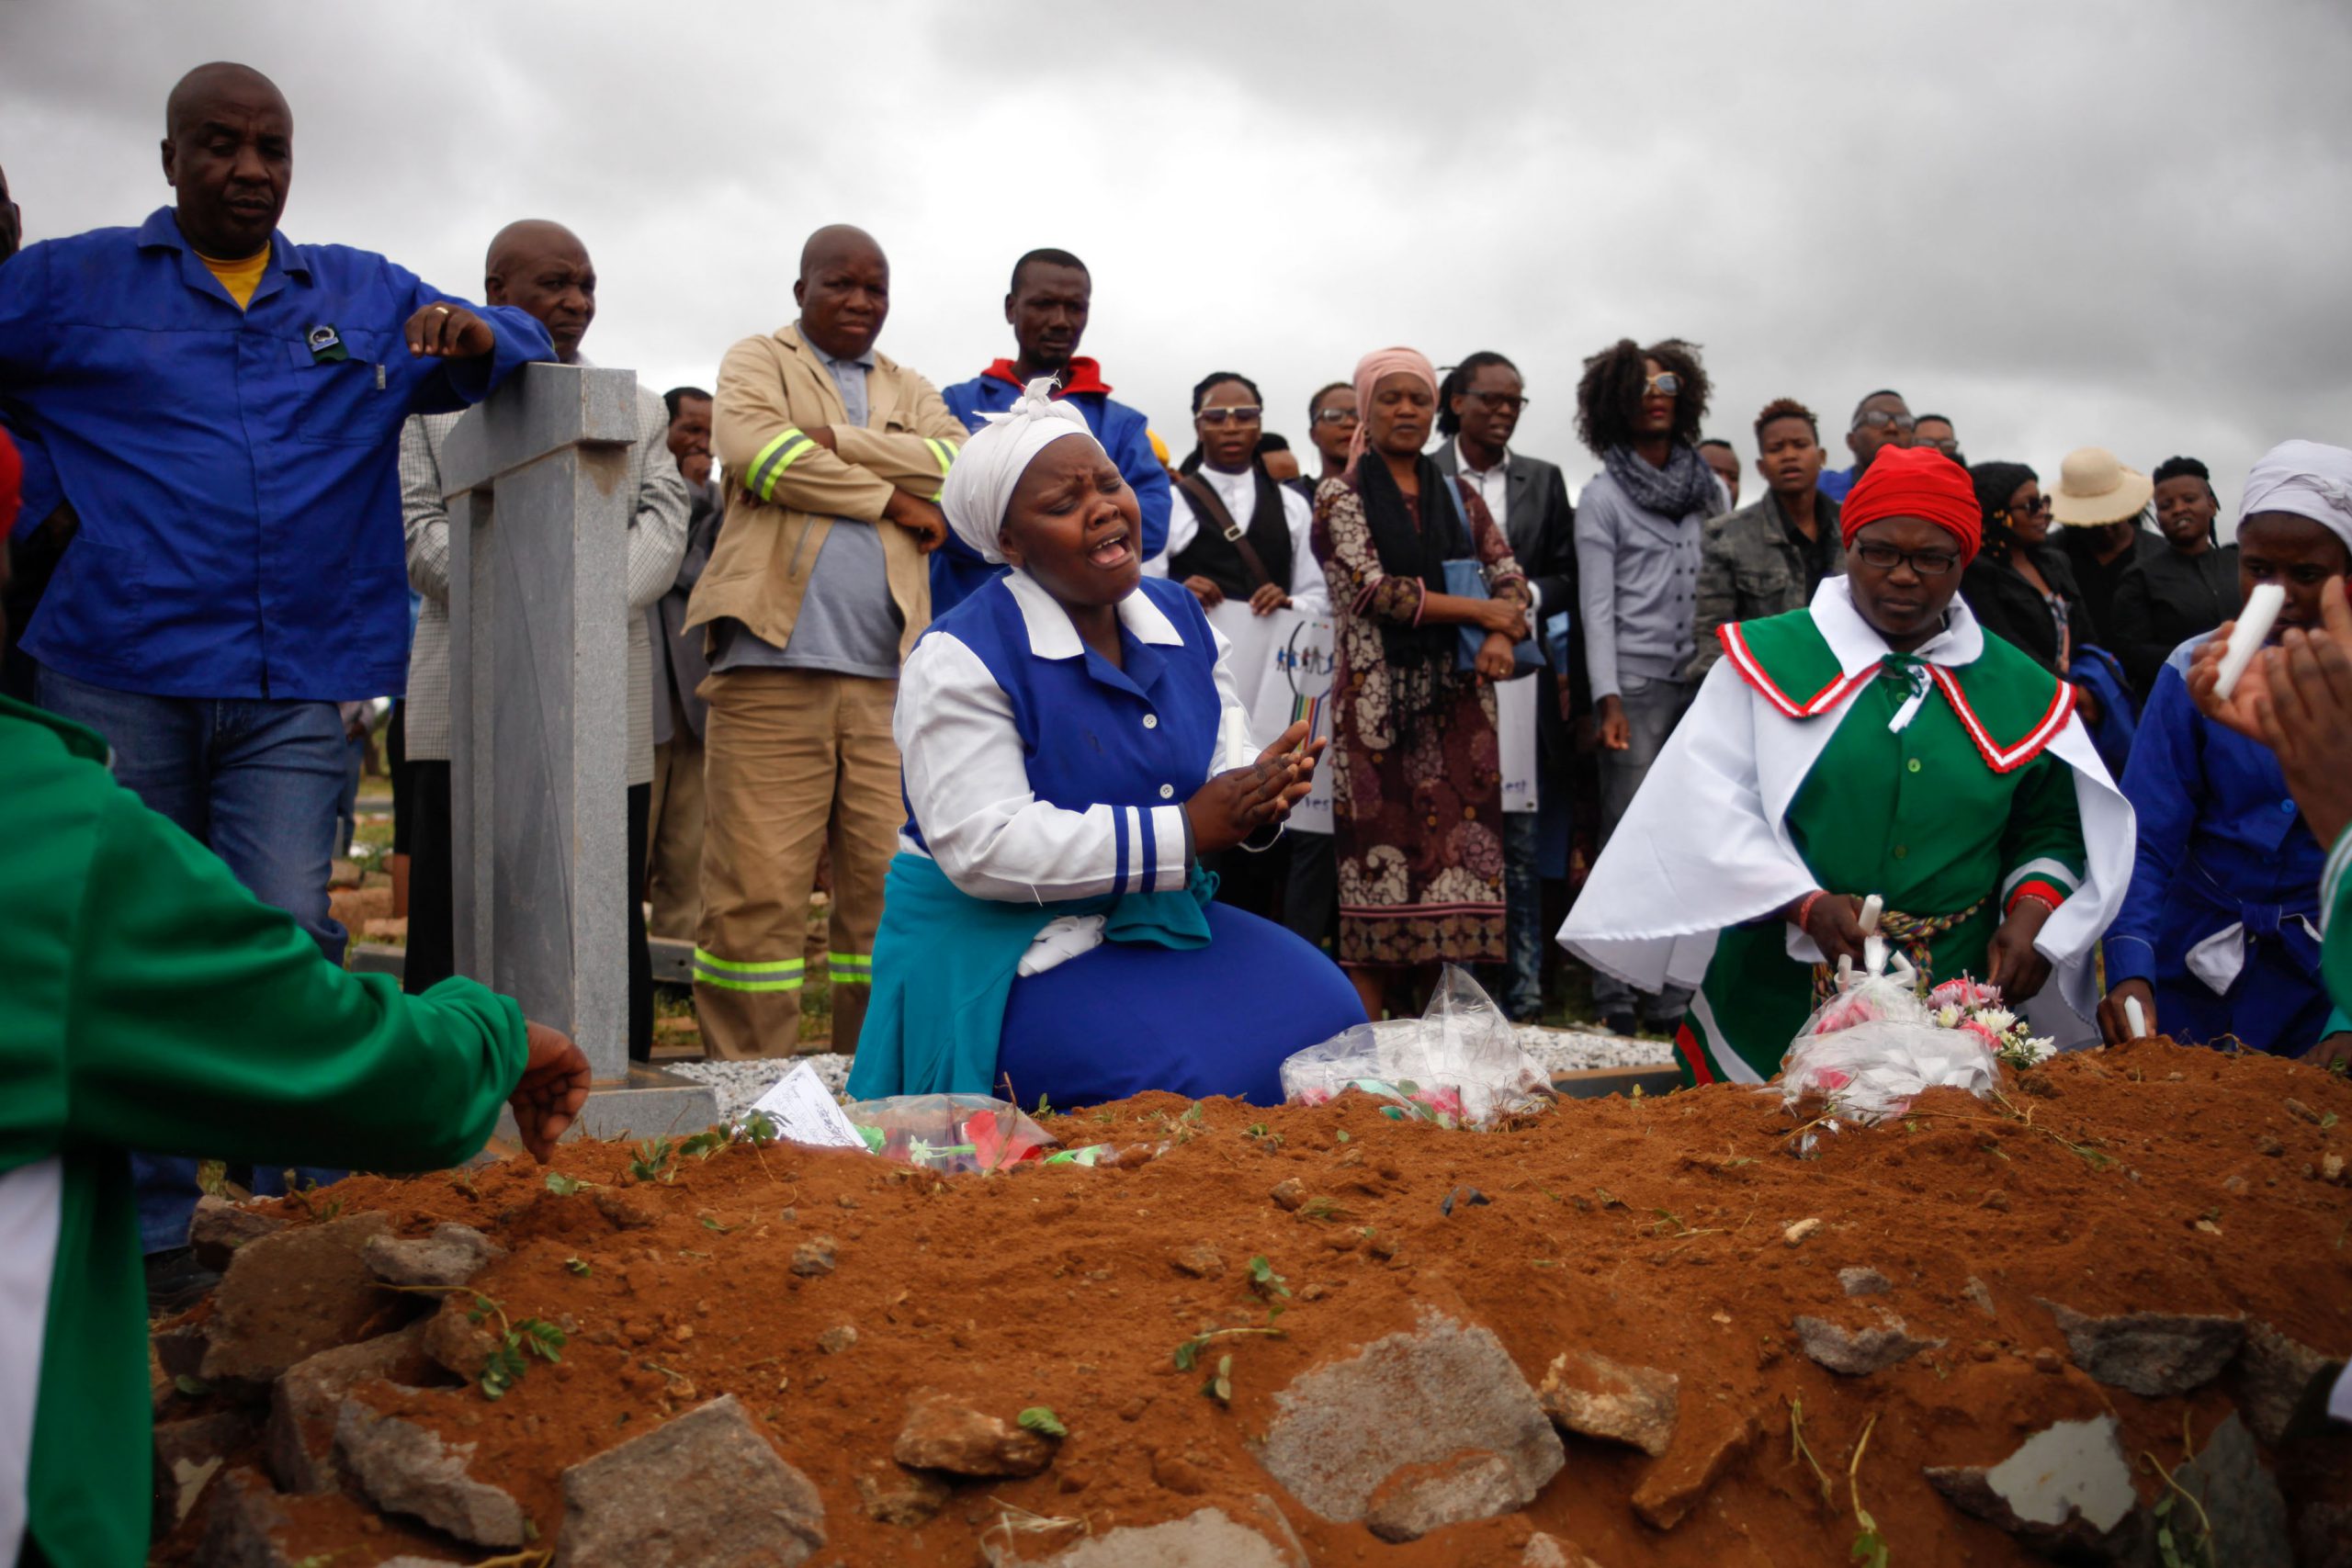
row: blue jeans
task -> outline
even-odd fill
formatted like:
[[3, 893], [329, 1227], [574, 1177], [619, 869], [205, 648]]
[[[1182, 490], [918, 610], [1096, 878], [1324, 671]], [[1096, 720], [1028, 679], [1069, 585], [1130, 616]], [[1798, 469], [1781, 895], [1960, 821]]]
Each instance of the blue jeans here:
[[1539, 850], [1541, 815], [1535, 812], [1509, 812], [1502, 815], [1506, 919], [1506, 961], [1499, 966], [1486, 966], [1495, 1000], [1513, 1022], [1537, 1022], [1542, 1013], [1544, 949], [1542, 870]]
[[[1690, 682], [1666, 678], [1647, 678], [1627, 674], [1622, 678], [1620, 698], [1629, 724], [1629, 745], [1626, 750], [1600, 752], [1599, 847], [1603, 850], [1690, 703], [1694, 690]], [[1669, 1031], [1679, 1023], [1691, 998], [1689, 990], [1671, 985], [1659, 993], [1640, 992], [1614, 976], [1595, 971], [1592, 987], [1595, 1008], [1604, 1016], [1632, 1012], [1657, 1027]]]
[[[114, 777], [150, 807], [206, 845], [258, 899], [288, 912], [317, 943], [328, 962], [341, 964], [347, 933], [329, 914], [328, 886], [337, 808], [349, 761], [339, 708], [332, 702], [164, 698], [91, 685], [44, 667], [38, 677], [40, 706], [98, 732], [112, 747]], [[184, 1246], [198, 1191], [196, 1161], [185, 1157], [133, 1155], [144, 1251], [152, 1252]], [[279, 1168], [256, 1172], [256, 1191], [283, 1191]], [[313, 1169], [297, 1173], [322, 1183], [340, 1179], [343, 1171]]]

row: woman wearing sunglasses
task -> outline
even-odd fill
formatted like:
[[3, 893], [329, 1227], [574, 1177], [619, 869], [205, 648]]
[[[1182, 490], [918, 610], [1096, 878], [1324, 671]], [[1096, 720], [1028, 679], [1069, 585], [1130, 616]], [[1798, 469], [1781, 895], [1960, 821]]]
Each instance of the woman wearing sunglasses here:
[[2053, 502], [2041, 489], [2035, 470], [2021, 463], [1987, 461], [1967, 470], [1982, 513], [1983, 545], [1960, 584], [1961, 594], [1981, 625], [2019, 649], [2050, 672], [2066, 679], [2077, 650], [2097, 639], [2091, 618], [2064, 551], [2050, 541]]
[[1956, 592], [1981, 541], [1982, 515], [1965, 472], [1937, 451], [1883, 450], [1849, 493], [1839, 517], [1847, 572], [1823, 581], [1808, 609], [1721, 627], [1724, 653], [1596, 865], [1560, 940], [1598, 968], [1638, 987], [1701, 984], [1677, 1040], [1687, 1080], [1760, 1083], [1772, 1075], [1844, 956], [1862, 960], [1862, 898], [1875, 893], [1885, 902], [1879, 928], [1927, 978], [1991, 981], [2018, 1008], [2058, 972], [2070, 1006], [2087, 1016], [2096, 994], [2089, 956], [2121, 901], [2132, 870], [2132, 811], [2107, 775], [2074, 708], [2073, 688], [1984, 628]]
[[1235, 372], [1216, 372], [1196, 384], [1192, 400], [1195, 446], [1179, 467], [1168, 547], [1167, 574], [1193, 592], [1204, 609], [1214, 612], [1228, 600], [1239, 602], [1259, 617], [1289, 606], [1317, 615], [1328, 612], [1325, 584], [1311, 550], [1312, 505], [1303, 495], [1274, 481], [1257, 454], [1262, 431], [1264, 400], [1255, 383]]
[[[1599, 840], [1604, 848], [1687, 706], [1694, 688], [1682, 675], [1693, 651], [1703, 524], [1731, 510], [1730, 496], [1695, 447], [1711, 388], [1693, 345], [1669, 339], [1645, 349], [1627, 338], [1587, 360], [1577, 389], [1577, 434], [1604, 467], [1577, 501], [1575, 521], [1582, 632], [1600, 747]], [[1639, 997], [1606, 972], [1595, 977], [1594, 1000], [1609, 1030], [1672, 1029], [1689, 999], [1680, 992]]]
[[[1274, 480], [1260, 455], [1264, 400], [1256, 383], [1235, 372], [1216, 372], [1196, 384], [1192, 397], [1195, 446], [1176, 470], [1165, 572], [1194, 594], [1212, 626], [1236, 645], [1235, 674], [1243, 708], [1254, 714], [1268, 649], [1252, 626], [1285, 608], [1318, 616], [1329, 614], [1326, 586], [1311, 546], [1313, 506], [1305, 495]], [[1219, 897], [1230, 906], [1270, 919], [1282, 918], [1294, 847], [1287, 834], [1268, 849], [1235, 849], [1203, 860], [1220, 878]]]

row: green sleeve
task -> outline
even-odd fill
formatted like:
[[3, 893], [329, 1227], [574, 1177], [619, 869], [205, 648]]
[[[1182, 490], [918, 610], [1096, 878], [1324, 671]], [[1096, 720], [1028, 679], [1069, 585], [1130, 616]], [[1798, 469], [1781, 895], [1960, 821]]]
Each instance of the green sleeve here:
[[2322, 882], [2321, 903], [2325, 928], [2323, 953], [2323, 976], [2330, 998], [2340, 1012], [2352, 1013], [2352, 828], [2347, 828], [2332, 849]]
[[352, 975], [330, 964], [289, 917], [255, 900], [208, 851], [119, 789], [101, 807], [88, 880], [79, 900], [68, 995], [65, 1142], [205, 1156], [388, 1170], [421, 1170], [455, 1165], [481, 1150], [526, 1064], [525, 1027], [517, 1004], [467, 979], [450, 979], [422, 997], [403, 997], [387, 976]]
[[2075, 892], [2085, 873], [2086, 854], [2073, 768], [2046, 750], [2026, 765], [2024, 774], [2011, 798], [2009, 820], [2003, 839], [2000, 902], [2005, 908], [2019, 886], [2044, 883], [2063, 899]]

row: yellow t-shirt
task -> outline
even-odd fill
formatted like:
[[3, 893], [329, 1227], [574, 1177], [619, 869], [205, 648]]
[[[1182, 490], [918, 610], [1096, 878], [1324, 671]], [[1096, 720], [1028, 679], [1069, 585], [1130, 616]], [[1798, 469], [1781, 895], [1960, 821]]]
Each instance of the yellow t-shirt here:
[[221, 261], [198, 254], [198, 257], [242, 309], [246, 308], [263, 276], [271, 252], [266, 246], [250, 257], [236, 261]]

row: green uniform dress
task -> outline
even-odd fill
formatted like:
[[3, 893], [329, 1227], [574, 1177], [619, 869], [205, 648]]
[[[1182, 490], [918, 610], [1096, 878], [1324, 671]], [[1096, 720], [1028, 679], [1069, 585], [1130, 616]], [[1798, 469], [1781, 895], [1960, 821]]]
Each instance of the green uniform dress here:
[[[1987, 948], [2007, 906], [2030, 892], [2056, 905], [2081, 885], [2086, 850], [2072, 768], [2044, 749], [2067, 708], [2055, 679], [2007, 644], [1988, 637], [1983, 656], [1957, 671], [1930, 668], [1894, 654], [1850, 683], [1807, 610], [1739, 626], [1736, 663], [1745, 679], [1793, 716], [1818, 704], [1814, 722], [1837, 726], [1787, 809], [1786, 828], [1817, 885], [1832, 893], [1883, 897], [1894, 943], [1936, 980], [1985, 974]], [[1734, 1051], [1760, 1078], [1770, 1078], [1816, 1002], [1816, 966], [1788, 956], [1786, 922], [1773, 917], [1724, 929], [1678, 1042], [1685, 1084], [1714, 1080], [1708, 1049]], [[1889, 727], [1917, 693], [1917, 707], [1900, 732]]]
[[[37, 1217], [56, 1235], [45, 1325], [0, 1325], [0, 1348], [40, 1346], [28, 1463], [0, 1478], [22, 1500], [29, 1549], [58, 1568], [130, 1568], [147, 1553], [151, 1452], [144, 1286], [129, 1148], [259, 1162], [417, 1171], [457, 1164], [481, 1149], [526, 1063], [525, 1026], [516, 1004], [463, 978], [406, 998], [388, 977], [354, 976], [327, 964], [289, 916], [256, 902], [207, 851], [110, 779], [98, 736], [18, 703], [0, 698], [0, 1212], [26, 1235], [28, 1198], [55, 1212]], [[0, 1256], [0, 1292], [40, 1278], [46, 1257]], [[0, 1351], [0, 1387], [26, 1388], [37, 1371]]]

